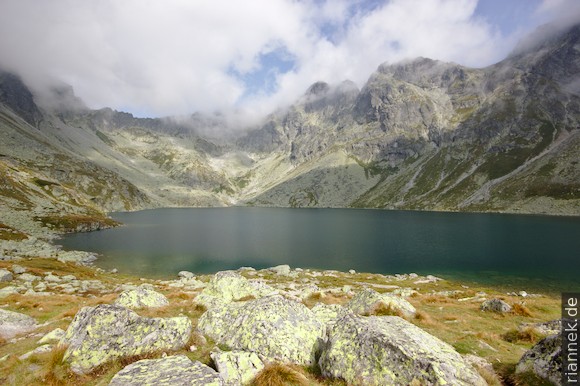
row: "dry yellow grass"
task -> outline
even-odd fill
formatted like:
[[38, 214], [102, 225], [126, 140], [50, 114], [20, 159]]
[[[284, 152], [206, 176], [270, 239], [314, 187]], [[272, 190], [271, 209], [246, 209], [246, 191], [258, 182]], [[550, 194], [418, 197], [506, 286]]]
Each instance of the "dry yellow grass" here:
[[307, 386], [311, 384], [303, 369], [296, 366], [279, 363], [274, 363], [268, 365], [256, 375], [252, 383], [252, 386]]

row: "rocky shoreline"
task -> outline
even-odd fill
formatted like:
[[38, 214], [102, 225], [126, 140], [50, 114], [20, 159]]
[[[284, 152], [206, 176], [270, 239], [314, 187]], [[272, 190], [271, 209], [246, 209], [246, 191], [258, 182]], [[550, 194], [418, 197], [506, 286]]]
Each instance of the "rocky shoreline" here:
[[[2, 242], [0, 269], [0, 379], [3, 384], [21, 384], [60, 376], [59, 385], [76, 383], [123, 385], [150, 383], [213, 385], [267, 385], [266, 379], [283, 374], [295, 384], [346, 385], [406, 385], [410, 384], [499, 385], [509, 377], [537, 377], [554, 382], [557, 368], [554, 358], [556, 328], [541, 324], [559, 308], [556, 299], [524, 292], [504, 294], [483, 291], [429, 275], [387, 275], [302, 269], [284, 265], [259, 271], [249, 267], [207, 275], [181, 271], [175, 279], [159, 280], [130, 277], [86, 266], [95, 256], [82, 252], [65, 252], [46, 242], [31, 239], [21, 242]], [[516, 326], [516, 344], [507, 351], [507, 334], [499, 345], [494, 340], [507, 325]], [[483, 331], [473, 334], [474, 347], [464, 348], [465, 335], [456, 331], [483, 327]], [[491, 325], [498, 329], [497, 335], [487, 336], [485, 332]], [[526, 334], [538, 336], [533, 342], [517, 338]], [[507, 358], [517, 361], [507, 371], [503, 363]], [[541, 308], [551, 310], [535, 316]], [[507, 352], [516, 349], [517, 358]]]

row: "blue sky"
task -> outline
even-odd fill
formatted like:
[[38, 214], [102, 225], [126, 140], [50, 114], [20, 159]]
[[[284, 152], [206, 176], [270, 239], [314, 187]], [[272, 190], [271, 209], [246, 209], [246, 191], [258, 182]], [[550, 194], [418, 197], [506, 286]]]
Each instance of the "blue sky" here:
[[503, 59], [521, 38], [543, 23], [563, 18], [573, 22], [580, 22], [580, 0], [249, 0], [241, 2], [226, 0], [122, 0], [48, 1], [26, 0], [1, 0], [0, 9], [0, 67], [18, 72], [39, 96], [54, 83], [65, 82], [92, 108], [110, 107], [140, 116], [188, 115], [194, 112], [234, 112], [250, 117], [258, 117], [295, 100], [315, 81], [324, 81], [333, 84], [349, 78], [361, 87], [378, 65], [421, 56], [481, 68]]

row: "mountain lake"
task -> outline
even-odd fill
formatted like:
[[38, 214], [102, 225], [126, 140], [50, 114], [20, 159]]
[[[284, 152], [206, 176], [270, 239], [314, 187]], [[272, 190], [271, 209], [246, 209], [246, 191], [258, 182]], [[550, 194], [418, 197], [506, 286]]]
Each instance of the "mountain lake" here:
[[120, 272], [150, 277], [175, 277], [180, 270], [187, 270], [196, 273], [208, 273], [248, 266], [258, 269], [284, 264], [294, 267], [389, 274], [404, 273], [432, 274], [445, 278], [525, 290], [541, 289], [545, 291], [580, 291], [580, 218], [531, 215], [431, 212], [346, 209], [310, 209], [231, 207], [227, 208], [175, 208], [113, 213], [112, 217], [125, 225], [115, 228], [96, 232], [71, 234], [58, 241], [64, 248], [91, 251], [100, 254], [96, 264], [105, 269], [117, 268]]

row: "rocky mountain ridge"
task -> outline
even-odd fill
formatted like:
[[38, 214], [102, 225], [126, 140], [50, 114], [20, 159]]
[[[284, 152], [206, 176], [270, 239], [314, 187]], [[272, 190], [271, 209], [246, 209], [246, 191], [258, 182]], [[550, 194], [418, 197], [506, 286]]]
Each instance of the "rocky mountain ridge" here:
[[51, 97], [33, 95], [16, 75], [0, 72], [0, 154], [2, 223], [15, 229], [38, 230], [46, 223], [63, 230], [88, 228], [82, 224], [102, 218], [105, 211], [142, 209], [148, 207], [250, 205], [302, 207], [352, 207], [463, 211], [488, 211], [580, 215], [580, 167], [578, 160], [580, 141], [580, 25], [576, 25], [542, 39], [525, 42], [503, 61], [480, 70], [423, 58], [380, 66], [360, 90], [349, 80], [335, 86], [318, 81], [293, 105], [270, 114], [257, 126], [229, 136], [208, 135], [229, 127], [225, 117], [195, 114], [187, 120], [134, 118], [131, 114], [106, 109], [91, 111], [65, 86], [53, 89]]

